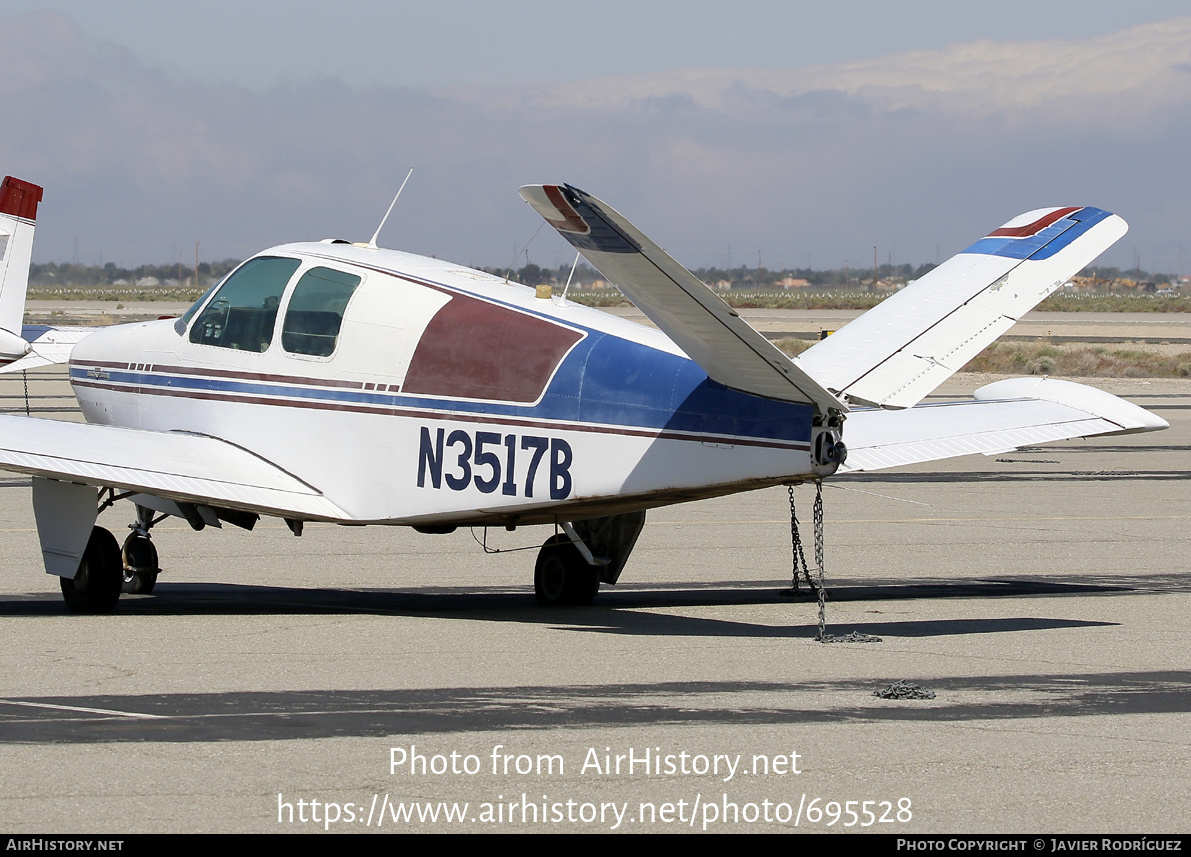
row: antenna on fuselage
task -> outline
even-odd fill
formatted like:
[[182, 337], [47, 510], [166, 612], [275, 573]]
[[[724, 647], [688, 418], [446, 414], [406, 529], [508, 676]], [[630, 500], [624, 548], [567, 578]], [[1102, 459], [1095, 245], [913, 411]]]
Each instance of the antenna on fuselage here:
[[527, 252], [529, 247], [542, 229], [542, 225], [539, 225], [538, 229], [534, 232], [530, 239], [522, 249], [518, 251], [509, 265], [506, 272], [505, 283], [508, 285], [512, 267], [522, 254], [526, 254], [526, 260], [528, 266], [529, 260]]
[[409, 179], [412, 174], [413, 168], [410, 168], [408, 173], [374, 234], [371, 239], [365, 247], [368, 249], [378, 249], [376, 241], [400, 195]]
[[577, 252], [574, 262], [560, 298], [556, 302], [560, 305], [565, 304], [566, 296], [574, 276], [575, 271], [581, 257], [581, 253]]

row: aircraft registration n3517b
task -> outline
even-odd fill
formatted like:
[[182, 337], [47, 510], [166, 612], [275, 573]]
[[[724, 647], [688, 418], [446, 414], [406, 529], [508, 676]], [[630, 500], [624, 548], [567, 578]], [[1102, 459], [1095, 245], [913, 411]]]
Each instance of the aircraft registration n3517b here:
[[[1034, 377], [995, 382], [963, 402], [919, 405], [925, 396], [1126, 232], [1122, 218], [1092, 207], [1046, 208], [1015, 218], [795, 359], [786, 357], [695, 277], [607, 204], [568, 185], [526, 186], [521, 196], [659, 327], [652, 329], [441, 260], [337, 240], [276, 246], [244, 262], [179, 318], [87, 330], [20, 327], [40, 187], [10, 177], [0, 189], [0, 353], [7, 372], [69, 359], [70, 379], [87, 423], [0, 416], [0, 468], [32, 475], [34, 509], [46, 572], [59, 577], [67, 606], [78, 612], [110, 612], [123, 591], [149, 591], [160, 572], [150, 529], [166, 516], [179, 516], [196, 529], [228, 523], [250, 529], [261, 515], [281, 517], [298, 536], [307, 521], [410, 526], [430, 534], [473, 525], [554, 525], [536, 563], [535, 592], [544, 603], [585, 604], [620, 576], [650, 508], [775, 485], [1071, 438], [1162, 429], [1168, 423], [1136, 406], [1085, 385]], [[96, 517], [122, 497], [135, 503], [136, 519], [123, 548]]]

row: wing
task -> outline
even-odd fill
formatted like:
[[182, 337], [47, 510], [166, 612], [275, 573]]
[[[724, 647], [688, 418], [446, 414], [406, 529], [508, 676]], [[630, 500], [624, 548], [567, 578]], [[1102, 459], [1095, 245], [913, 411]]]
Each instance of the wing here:
[[27, 370], [47, 365], [64, 363], [68, 362], [71, 352], [76, 344], [97, 329], [89, 327], [68, 327], [60, 328], [37, 325], [25, 325], [22, 329], [22, 338], [29, 343], [30, 351], [22, 357], [0, 367], [0, 374]]
[[893, 409], [913, 406], [1000, 336], [1027, 312], [1124, 235], [1128, 227], [1121, 218], [1098, 208], [1043, 209], [1024, 214], [1001, 227], [800, 355], [795, 362], [827, 388], [852, 401]]
[[978, 453], [993, 454], [1035, 444], [1080, 437], [1159, 430], [1169, 427], [1167, 422], [1139, 407], [1095, 388], [1055, 379], [1021, 378], [996, 382], [976, 390], [973, 401], [923, 405], [899, 411], [874, 410], [852, 411], [846, 423], [847, 460], [838, 472], [869, 471]]
[[536, 185], [520, 188], [521, 196], [610, 280], [713, 380], [737, 390], [771, 398], [846, 410], [844, 404], [753, 328], [700, 281], [607, 204], [571, 186]]
[[198, 503], [270, 515], [346, 521], [350, 517], [315, 488], [251, 452], [212, 437], [173, 432], [161, 432], [7, 415], [0, 417], [0, 467], [44, 478], [137, 491], [177, 501]]

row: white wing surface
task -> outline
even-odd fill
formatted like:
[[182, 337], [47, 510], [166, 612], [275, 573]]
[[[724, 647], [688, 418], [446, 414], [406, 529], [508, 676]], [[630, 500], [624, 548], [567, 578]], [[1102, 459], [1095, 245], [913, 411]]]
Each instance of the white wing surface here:
[[248, 451], [215, 438], [181, 433], [151, 431], [6, 415], [0, 417], [0, 468], [57, 480], [132, 490], [170, 499], [208, 504], [271, 515], [343, 520], [351, 517], [305, 482]]
[[870, 471], [978, 453], [995, 454], [1030, 445], [1080, 437], [1159, 430], [1168, 427], [1167, 422], [1145, 410], [1108, 393], [1087, 386], [1055, 379], [1021, 378], [992, 383], [975, 391], [973, 401], [923, 405], [899, 411], [872, 410], [852, 411], [847, 420], [844, 434], [848, 449], [847, 460], [838, 472]]
[[804, 352], [795, 362], [830, 390], [853, 401], [889, 408], [911, 408], [1013, 325], [1022, 316], [1124, 235], [1128, 227], [1120, 217], [1094, 207], [1040, 209], [1019, 216]]
[[27, 370], [47, 365], [67, 363], [75, 345], [97, 328], [87, 327], [54, 327], [34, 325], [25, 325], [22, 330], [22, 336], [30, 345], [29, 352], [13, 362], [0, 366], [0, 374]]
[[817, 404], [822, 408], [846, 409], [842, 402], [795, 364], [699, 280], [607, 204], [571, 186], [535, 185], [519, 189], [522, 197], [628, 297], [652, 321], [714, 380], [731, 388], [779, 400]]

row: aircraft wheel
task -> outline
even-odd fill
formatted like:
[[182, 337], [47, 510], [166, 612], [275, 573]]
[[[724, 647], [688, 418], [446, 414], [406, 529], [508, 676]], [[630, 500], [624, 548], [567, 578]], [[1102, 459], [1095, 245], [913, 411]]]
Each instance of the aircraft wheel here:
[[156, 583], [159, 572], [158, 555], [155, 546], [149, 537], [135, 531], [130, 533], [124, 544], [122, 552], [123, 580], [122, 592], [132, 594], [150, 594]]
[[568, 538], [556, 535], [550, 538], [540, 550], [536, 564], [534, 581], [536, 598], [541, 605], [585, 605], [591, 603], [599, 589], [598, 570], [587, 564], [578, 550]]
[[122, 592], [129, 594], [150, 594], [154, 589], [158, 576], [158, 572], [125, 571], [123, 575]]
[[123, 567], [120, 548], [114, 536], [104, 528], [95, 526], [89, 540], [74, 579], [60, 578], [60, 586], [67, 605], [72, 612], [92, 614], [112, 612], [120, 596], [123, 583]]

